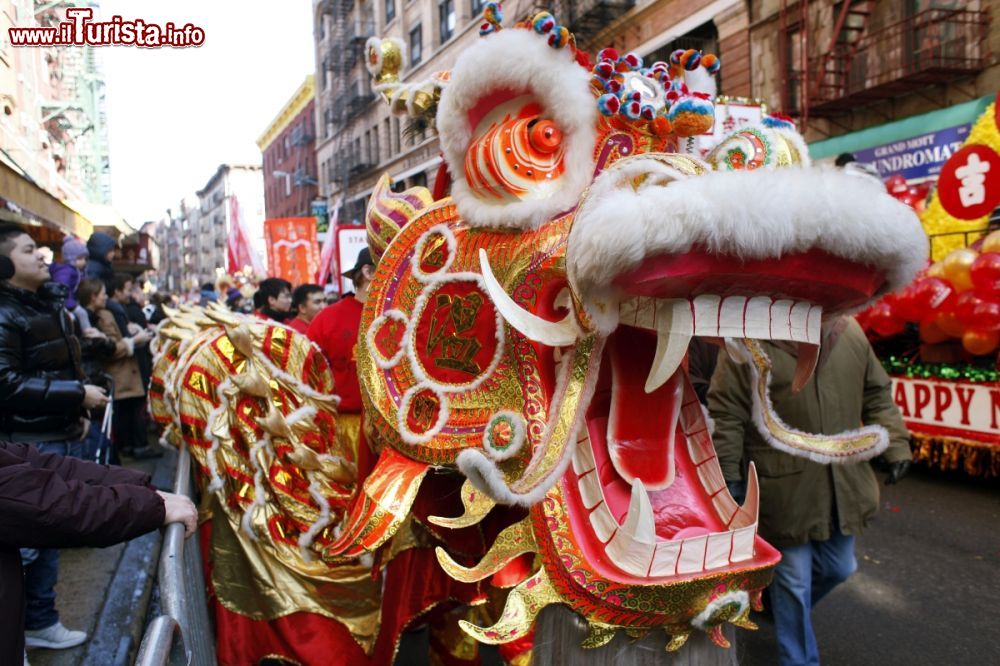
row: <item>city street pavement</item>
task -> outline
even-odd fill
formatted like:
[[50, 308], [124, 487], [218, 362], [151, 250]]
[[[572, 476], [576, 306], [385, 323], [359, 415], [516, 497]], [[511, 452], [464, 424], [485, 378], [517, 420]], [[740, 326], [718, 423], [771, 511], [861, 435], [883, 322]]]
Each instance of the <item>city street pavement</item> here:
[[[915, 469], [896, 486], [882, 486], [882, 505], [874, 523], [858, 540], [858, 572], [814, 609], [813, 619], [823, 665], [935, 665], [1000, 664], [1000, 621], [995, 610], [1000, 589], [1000, 482], [995, 479], [989, 483]], [[757, 613], [760, 632], [740, 632], [741, 643], [738, 647], [742, 665], [761, 666], [776, 664], [773, 625]]]

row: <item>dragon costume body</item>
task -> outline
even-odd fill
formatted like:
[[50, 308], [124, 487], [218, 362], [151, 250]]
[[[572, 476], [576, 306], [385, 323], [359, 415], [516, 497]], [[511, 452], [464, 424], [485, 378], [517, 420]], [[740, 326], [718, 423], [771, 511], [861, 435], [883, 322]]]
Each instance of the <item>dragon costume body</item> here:
[[[191, 448], [212, 506], [213, 531], [226, 530], [225, 557], [238, 558], [254, 584], [270, 591], [273, 578], [287, 582], [288, 597], [249, 618], [267, 621], [294, 611], [342, 621], [354, 642], [386, 660], [424, 602], [462, 611], [447, 618], [479, 642], [516, 646], [504, 656], [523, 655], [541, 609], [564, 604], [588, 627], [583, 646], [600, 651], [620, 630], [635, 639], [658, 631], [667, 650], [678, 650], [695, 631], [726, 647], [725, 624], [747, 627], [780, 555], [757, 534], [759, 484], [751, 466], [746, 502], [738, 506], [727, 489], [714, 453], [709, 424], [688, 379], [684, 358], [692, 336], [708, 337], [755, 371], [753, 402], [756, 427], [779, 449], [833, 464], [871, 458], [886, 448], [887, 435], [877, 426], [826, 437], [798, 431], [783, 423], [768, 399], [769, 361], [756, 339], [786, 340], [801, 346], [795, 384], [804, 385], [815, 366], [824, 318], [857, 309], [906, 284], [923, 264], [927, 246], [916, 216], [867, 176], [811, 166], [806, 147], [790, 122], [776, 117], [732, 133], [706, 155], [687, 154], [688, 138], [707, 132], [714, 120], [711, 77], [720, 66], [716, 57], [688, 51], [646, 67], [638, 56], [605, 49], [594, 64], [547, 12], [502, 30], [500, 7], [490, 4], [479, 42], [462, 54], [453, 70], [419, 83], [401, 83], [402, 44], [370, 39], [366, 58], [378, 90], [394, 110], [435, 124], [452, 181], [451, 196], [437, 201], [422, 187], [395, 193], [387, 176], [378, 182], [368, 205], [369, 245], [377, 265], [362, 319], [357, 355], [368, 435], [379, 457], [367, 479], [355, 478], [350, 451], [337, 442], [334, 392], [324, 362], [307, 341], [279, 325], [234, 318], [216, 310], [174, 314], [158, 366], [153, 413]], [[387, 582], [361, 604], [369, 566]], [[221, 603], [224, 597], [218, 552], [212, 578]]]

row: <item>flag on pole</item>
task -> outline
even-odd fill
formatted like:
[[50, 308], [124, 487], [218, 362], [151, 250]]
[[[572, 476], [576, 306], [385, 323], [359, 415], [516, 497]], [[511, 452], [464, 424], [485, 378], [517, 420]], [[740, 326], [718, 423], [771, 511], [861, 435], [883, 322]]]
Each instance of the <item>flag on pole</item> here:
[[329, 217], [329, 223], [327, 231], [327, 235], [320, 256], [319, 269], [317, 273], [317, 284], [324, 285], [329, 274], [338, 275], [339, 269], [335, 256], [337, 230], [337, 226], [339, 221], [339, 213], [342, 203], [342, 198], [338, 197], [334, 203], [333, 210]]

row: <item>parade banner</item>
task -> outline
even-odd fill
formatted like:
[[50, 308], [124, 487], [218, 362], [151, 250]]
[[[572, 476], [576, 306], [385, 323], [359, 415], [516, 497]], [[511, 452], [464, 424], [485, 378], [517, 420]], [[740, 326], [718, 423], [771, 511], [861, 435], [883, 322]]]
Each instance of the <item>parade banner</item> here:
[[283, 278], [295, 285], [311, 282], [319, 267], [319, 257], [315, 218], [309, 217], [300, 218], [280, 218], [265, 220], [265, 234], [267, 242], [268, 261], [270, 268], [270, 276]]
[[227, 241], [227, 272], [233, 274], [250, 269], [257, 275], [266, 275], [266, 267], [262, 264], [261, 259], [252, 246], [250, 236], [242, 217], [239, 203], [236, 197], [231, 195], [229, 199], [229, 233]]
[[[326, 232], [326, 237], [322, 247], [318, 269], [316, 275], [316, 283], [324, 286], [327, 282], [327, 276], [331, 274], [335, 275], [339, 272], [337, 263], [335, 258], [336, 240], [336, 231], [339, 219], [339, 212], [342, 204], [342, 200], [339, 196], [334, 204], [333, 211], [328, 220], [328, 228]], [[339, 284], [335, 279], [334, 284]]]
[[857, 161], [872, 165], [884, 180], [896, 175], [900, 176], [909, 183], [914, 183], [937, 178], [947, 160], [958, 150], [969, 135], [970, 124], [961, 125], [923, 134], [912, 138], [853, 152]]
[[990, 442], [1000, 446], [1000, 388], [992, 384], [928, 380], [893, 377], [893, 397], [908, 427], [915, 432], [926, 432], [938, 435], [951, 435], [979, 441]]

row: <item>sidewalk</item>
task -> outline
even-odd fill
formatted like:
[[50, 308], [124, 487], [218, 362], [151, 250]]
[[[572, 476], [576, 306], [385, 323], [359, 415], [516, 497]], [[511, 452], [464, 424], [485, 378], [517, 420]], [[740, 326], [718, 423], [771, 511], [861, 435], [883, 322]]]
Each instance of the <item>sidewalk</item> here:
[[[86, 664], [109, 666], [119, 663], [132, 663], [127, 659], [130, 653], [133, 657], [142, 635], [134, 635], [137, 629], [141, 632], [156, 571], [161, 534], [157, 531], [126, 544], [100, 549], [83, 548], [63, 550], [60, 556], [59, 581], [56, 587], [57, 605], [61, 621], [70, 629], [87, 631], [90, 640], [81, 646], [65, 650], [33, 649], [28, 652], [29, 661], [34, 666], [75, 666]], [[136, 461], [128, 460], [124, 466], [153, 474], [154, 484], [167, 491], [172, 486], [177, 454], [168, 450], [161, 459]]]

